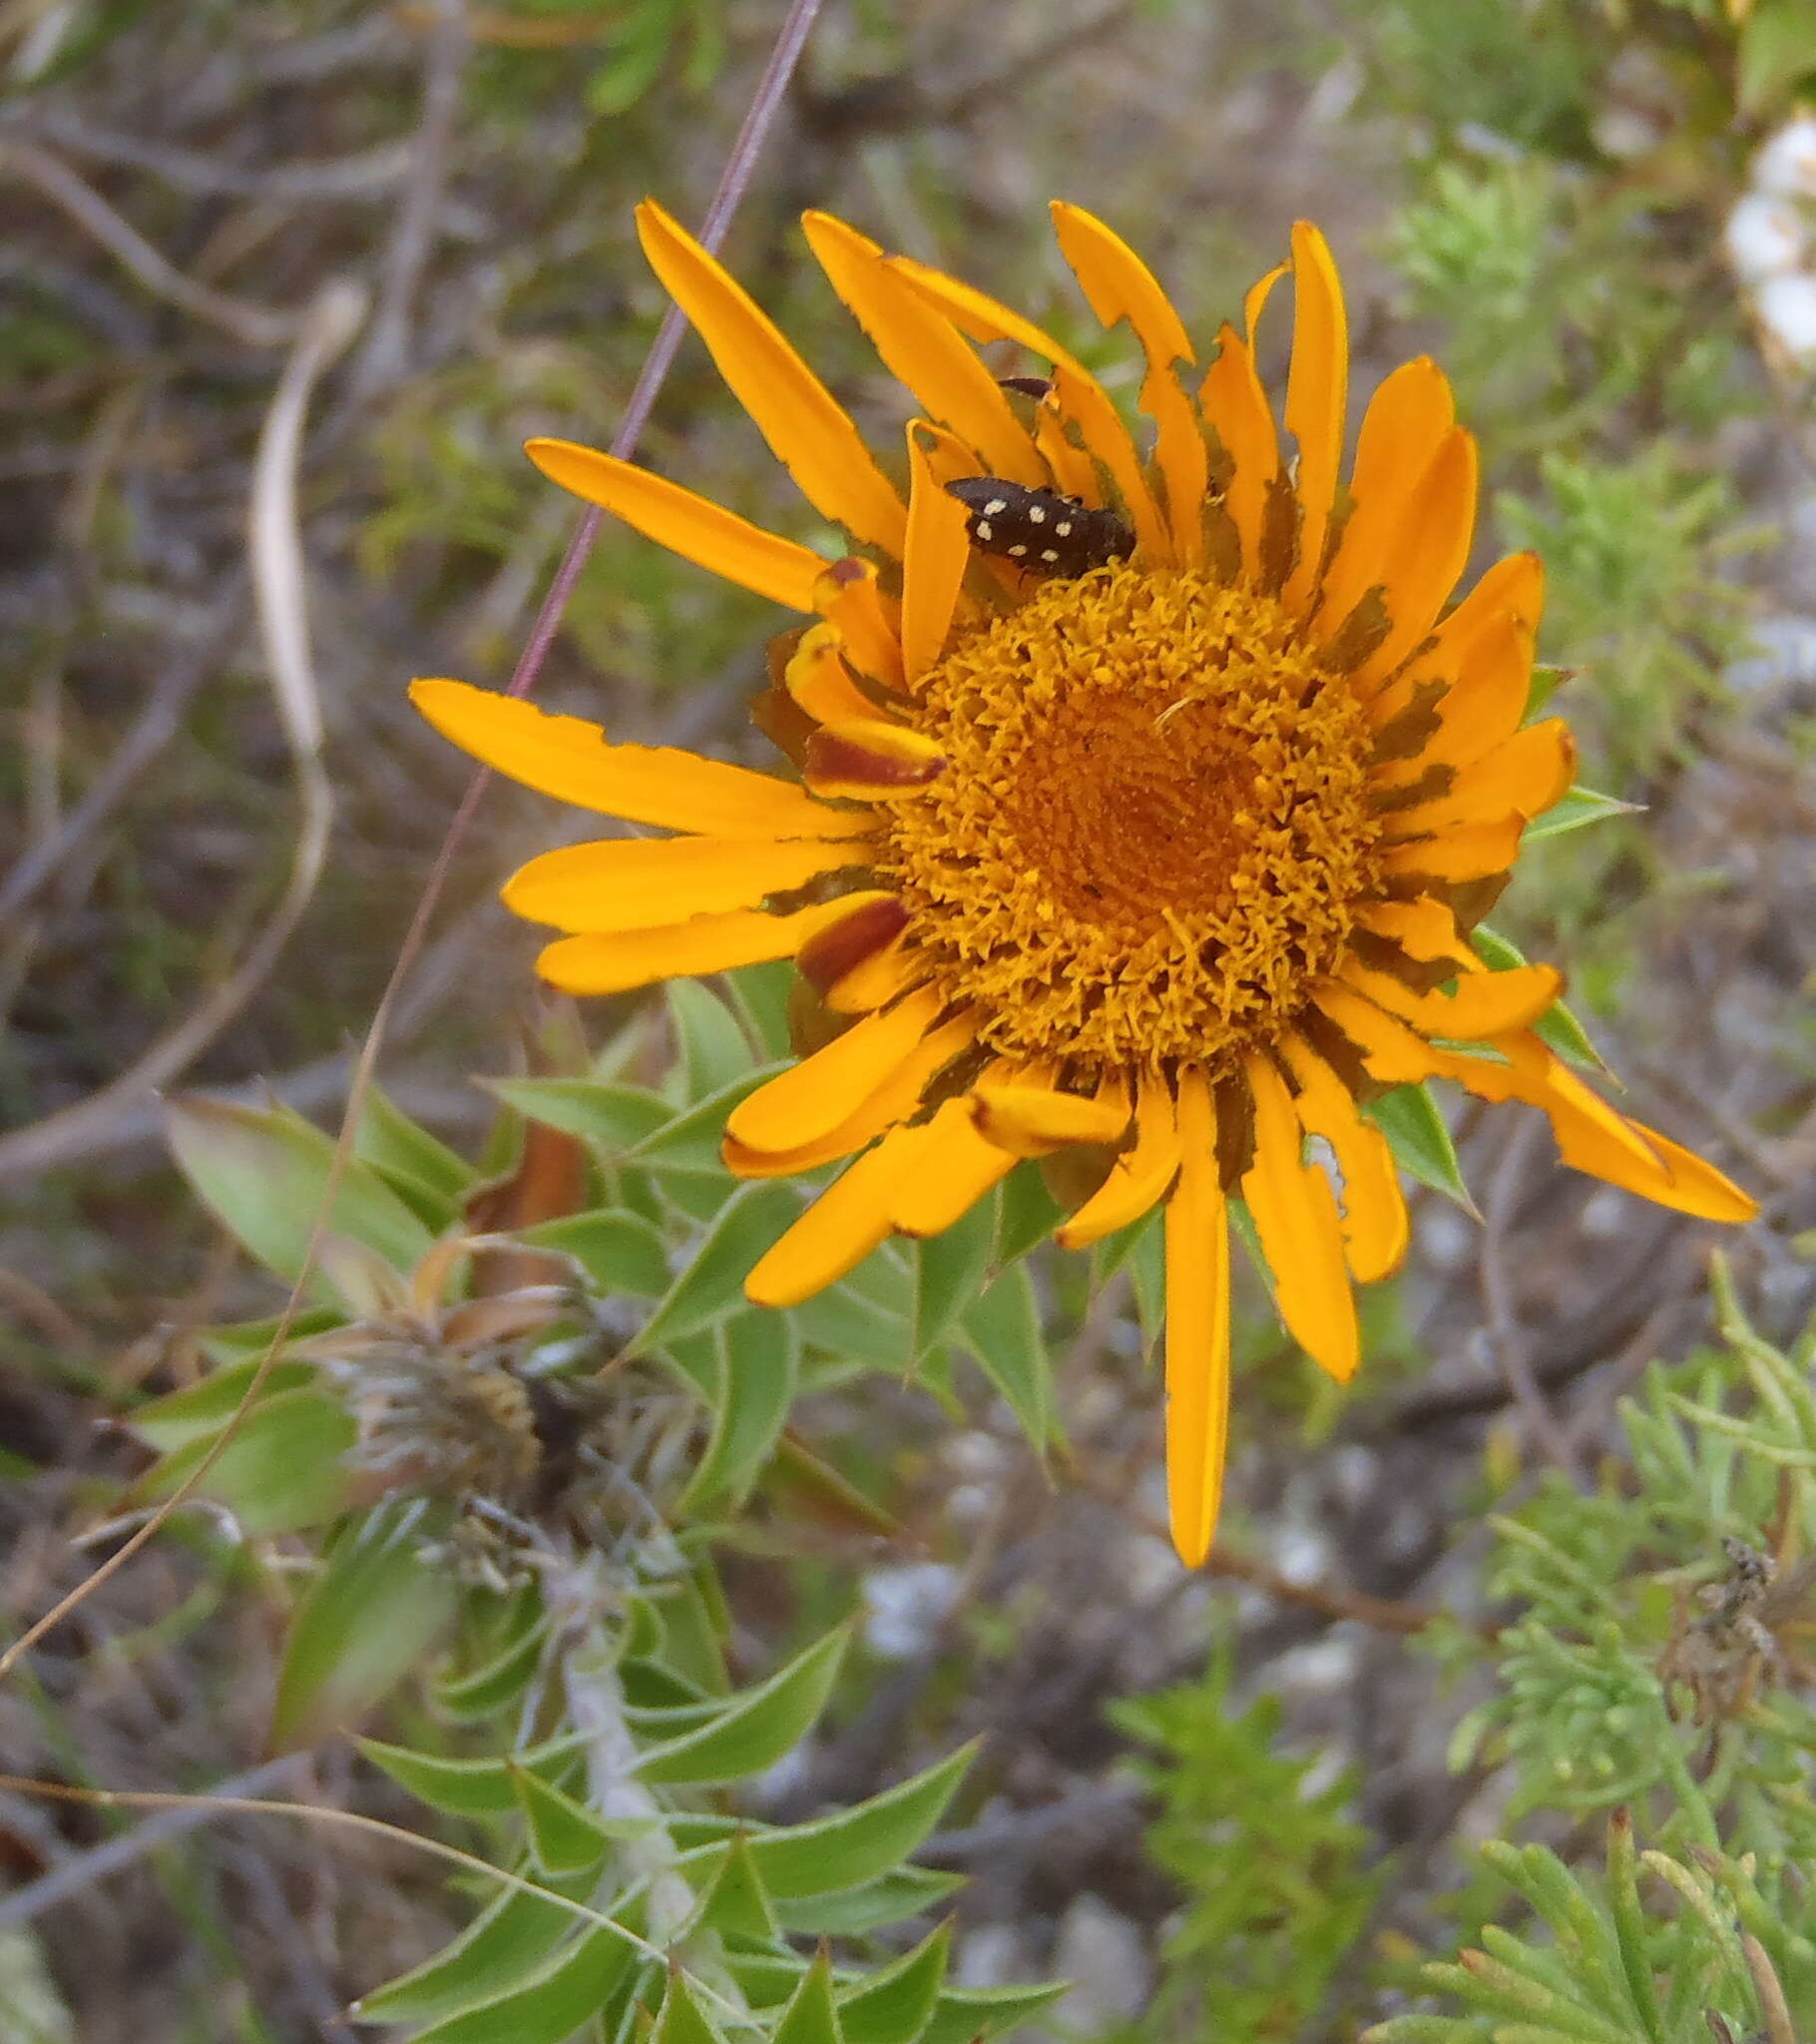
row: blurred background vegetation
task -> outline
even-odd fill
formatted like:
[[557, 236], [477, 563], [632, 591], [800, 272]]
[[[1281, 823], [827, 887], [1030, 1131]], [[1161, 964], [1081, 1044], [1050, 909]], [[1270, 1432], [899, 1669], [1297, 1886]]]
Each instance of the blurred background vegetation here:
[[[1203, 335], [1309, 215], [1331, 236], [1351, 296], [1358, 398], [1407, 354], [1436, 353], [1484, 445], [1487, 557], [1536, 545], [1551, 575], [1545, 654], [1593, 785], [1645, 809], [1535, 847], [1498, 918], [1511, 938], [1570, 970], [1573, 1002], [1644, 1117], [1715, 1157], [1763, 1198], [1715, 1327], [1703, 1231], [1564, 1173], [1524, 1125], [1453, 1129], [1482, 1223], [1422, 1194], [1408, 1275], [1370, 1300], [1369, 1365], [1350, 1392], [1323, 1385], [1249, 1298], [1227, 1534], [1207, 1577], [1179, 1572], [1158, 1529], [1157, 1404], [1137, 1258], [1088, 1299], [1083, 1267], [1054, 1264], [968, 1334], [974, 1361], [911, 1383], [842, 1322], [805, 1328], [792, 1489], [745, 1443], [708, 1448], [721, 1505], [769, 1471], [715, 1575], [715, 1676], [668, 1617], [640, 1650], [652, 1712], [773, 1675], [854, 1608], [862, 1623], [823, 1718], [739, 1804], [779, 1827], [867, 1799], [984, 1733], [984, 1759], [843, 1961], [879, 1966], [952, 1907], [955, 1988], [1072, 1977], [1041, 2034], [1150, 2039], [1398, 2039], [1795, 2037], [1816, 2031], [1800, 1551], [1813, 1541], [1805, 1350], [1816, 1242], [1816, 23], [1810, 0], [828, 0], [725, 255], [885, 449], [903, 406], [809, 261], [793, 217], [820, 206], [1041, 315], [1130, 399], [1136, 367], [1088, 320], [1045, 229], [1050, 195], [1088, 205], [1143, 252]], [[575, 518], [517, 451], [532, 432], [608, 440], [665, 308], [631, 231], [646, 192], [697, 224], [782, 16], [777, 0], [0, 0], [0, 628], [7, 644], [0, 865], [0, 1509], [13, 1631], [107, 1552], [73, 1544], [161, 1454], [208, 1435], [208, 1373], [251, 1352], [214, 1329], [273, 1312], [291, 1243], [236, 1240], [176, 1174], [151, 1081], [209, 1095], [188, 1126], [258, 1131], [215, 1202], [246, 1238], [260, 1189], [319, 1186], [319, 1150], [269, 1099], [327, 1126], [467, 773], [404, 703], [412, 673], [503, 683]], [[345, 2039], [344, 2004], [442, 1945], [477, 1902], [394, 1843], [244, 1821], [169, 1826], [0, 1794], [0, 2030], [24, 2040]], [[306, 1585], [338, 1584], [348, 1624], [373, 1584], [323, 1546], [371, 1497], [282, 1494], [268, 1459], [105, 1588], [0, 1693], [0, 1763], [69, 1784], [183, 1789], [235, 1781], [474, 1841], [473, 1817], [331, 1736], [435, 1645], [426, 1623], [380, 1682], [307, 1675]], [[367, 1158], [425, 1231], [526, 1175], [484, 1076], [664, 1084], [670, 1114], [713, 1093], [728, 1028], [764, 1044], [761, 987], [706, 1005], [544, 1006], [495, 883], [549, 835], [548, 807], [494, 785], [394, 1018]], [[629, 737], [763, 758], [744, 717], [774, 613], [608, 527], [538, 692]], [[314, 345], [298, 466], [303, 575], [326, 787], [255, 622], [246, 554], [258, 449]], [[650, 464], [811, 544], [824, 539], [688, 342], [642, 445]], [[596, 1339], [712, 1202], [617, 1185], [648, 1226], [586, 1241]], [[528, 1640], [511, 1579], [458, 1642], [454, 1684]], [[366, 1729], [420, 1747], [467, 1720], [405, 1688]], [[846, 2023], [878, 2043], [1027, 2014], [928, 1999], [922, 2019]], [[400, 1267], [417, 1241], [373, 1195], [368, 1246]], [[367, 1327], [386, 1301], [341, 1286], [339, 1318]], [[290, 1758], [265, 1760], [274, 1696]], [[533, 1089], [512, 1110], [562, 1129]]]

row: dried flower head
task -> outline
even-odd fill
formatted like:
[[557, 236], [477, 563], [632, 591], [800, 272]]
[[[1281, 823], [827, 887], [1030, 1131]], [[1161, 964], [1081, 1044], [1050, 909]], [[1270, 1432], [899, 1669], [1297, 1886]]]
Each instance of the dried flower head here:
[[456, 1508], [454, 1552], [491, 1581], [509, 1580], [532, 1551], [560, 1552], [576, 1543], [606, 1550], [622, 1535], [663, 1537], [669, 1508], [690, 1473], [698, 1429], [697, 1406], [674, 1385], [635, 1365], [580, 1375], [548, 1367], [548, 1339], [587, 1310], [574, 1283], [528, 1282], [478, 1296], [461, 1296], [457, 1274], [476, 1256], [522, 1266], [525, 1255], [510, 1237], [454, 1236], [438, 1242], [406, 1278], [359, 1244], [331, 1238], [321, 1259], [343, 1291], [364, 1306], [358, 1319], [291, 1345], [291, 1356], [318, 1364], [342, 1389], [357, 1430], [351, 1457], [357, 1493], [369, 1499], [402, 1492], [442, 1499]]

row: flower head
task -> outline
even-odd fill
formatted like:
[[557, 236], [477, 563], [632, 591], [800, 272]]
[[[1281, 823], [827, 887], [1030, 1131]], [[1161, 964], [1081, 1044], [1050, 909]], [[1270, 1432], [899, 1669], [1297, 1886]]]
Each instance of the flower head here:
[[[817, 620], [779, 644], [758, 721], [800, 770], [773, 777], [682, 753], [609, 744], [600, 728], [445, 680], [417, 683], [416, 702], [436, 728], [494, 766], [551, 794], [677, 835], [579, 845], [532, 860], [504, 891], [515, 911], [568, 932], [541, 954], [546, 979], [579, 994], [790, 956], [823, 1009], [817, 1047], [731, 1112], [724, 1156], [740, 1176], [774, 1176], [854, 1160], [749, 1274], [751, 1298], [784, 1306], [836, 1280], [890, 1234], [937, 1235], [1027, 1158], [1074, 1152], [1084, 1195], [1057, 1237], [1088, 1246], [1165, 1206], [1168, 1484], [1173, 1537], [1188, 1563], [1203, 1559], [1216, 1521], [1228, 1408], [1228, 1198], [1246, 1202], [1287, 1328], [1340, 1379], [1359, 1359], [1352, 1282], [1383, 1278], [1403, 1257], [1408, 1221], [1386, 1137], [1360, 1105], [1381, 1088], [1438, 1077], [1545, 1109], [1567, 1162], [1667, 1206], [1716, 1220], [1747, 1219], [1752, 1203], [1711, 1167], [1605, 1105], [1534, 1032], [1561, 987], [1549, 966], [1489, 970], [1467, 935], [1507, 878], [1526, 826], [1568, 790], [1575, 756], [1560, 721], [1525, 724], [1543, 579], [1535, 556], [1507, 558], [1450, 606], [1472, 546], [1477, 460], [1441, 371], [1424, 357], [1393, 372], [1368, 404], [1347, 486], [1340, 478], [1348, 368], [1344, 306], [1332, 256], [1315, 228], [1295, 228], [1290, 258], [1248, 292], [1243, 331], [1224, 325], [1207, 365], [1151, 273], [1104, 225], [1072, 206], [1053, 209], [1061, 246], [1099, 317], [1134, 328], [1153, 449], [1144, 457], [1103, 385], [1073, 354], [1007, 306], [813, 214], [805, 232], [834, 287], [926, 414], [908, 427], [904, 495], [824, 386], [738, 285], [654, 204], [640, 218], [648, 256], [807, 499], [856, 549], [833, 563], [647, 472], [568, 442], [531, 443], [545, 474], [678, 552]], [[1282, 439], [1255, 367], [1254, 326], [1289, 270], [1296, 300]], [[1009, 343], [1038, 359], [1043, 374], [1000, 381], [975, 344]]]

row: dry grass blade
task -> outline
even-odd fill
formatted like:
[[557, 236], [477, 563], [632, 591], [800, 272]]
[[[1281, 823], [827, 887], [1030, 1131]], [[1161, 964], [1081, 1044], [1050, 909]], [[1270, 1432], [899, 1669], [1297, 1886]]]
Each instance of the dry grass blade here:
[[296, 482], [309, 397], [318, 378], [352, 340], [365, 316], [367, 301], [364, 289], [344, 278], [327, 283], [308, 308], [298, 342], [287, 360], [260, 437], [248, 513], [248, 546], [259, 625], [273, 694], [291, 750], [299, 762], [318, 758], [322, 741], [322, 721], [307, 628], [306, 576], [296, 499]]

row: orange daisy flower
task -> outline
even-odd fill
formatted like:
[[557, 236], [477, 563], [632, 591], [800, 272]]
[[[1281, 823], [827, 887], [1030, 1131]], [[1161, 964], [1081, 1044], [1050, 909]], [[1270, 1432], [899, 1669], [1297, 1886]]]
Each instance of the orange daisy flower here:
[[[1467, 936], [1505, 882], [1527, 825], [1567, 792], [1575, 755], [1561, 721], [1526, 722], [1543, 574], [1531, 553], [1504, 559], [1452, 606], [1472, 546], [1477, 456], [1440, 369], [1423, 357], [1388, 375], [1368, 406], [1345, 485], [1346, 315], [1332, 255], [1313, 226], [1293, 230], [1290, 258], [1248, 292], [1243, 331], [1223, 325], [1207, 364], [1151, 272], [1105, 225], [1073, 206], [1053, 207], [1059, 243], [1099, 318], [1133, 327], [1153, 441], [1144, 454], [1101, 381], [1051, 336], [1007, 306], [815, 213], [804, 229], [833, 286], [925, 414], [907, 428], [905, 495], [830, 393], [738, 284], [654, 203], [639, 214], [647, 255], [805, 498], [857, 551], [832, 563], [668, 481], [583, 446], [541, 439], [528, 452], [550, 478], [679, 553], [817, 622], [778, 641], [758, 721], [800, 771], [772, 776], [681, 752], [611, 744], [599, 727], [448, 680], [418, 681], [413, 698], [434, 727], [490, 766], [555, 797], [677, 834], [575, 845], [532, 860], [504, 889], [513, 910], [565, 932], [538, 961], [550, 984], [585, 995], [790, 956], [818, 1000], [810, 1050], [731, 1112], [723, 1152], [734, 1174], [767, 1178], [854, 1159], [750, 1272], [750, 1298], [784, 1307], [837, 1280], [894, 1231], [927, 1238], [949, 1227], [1025, 1158], [1075, 1152], [1082, 1197], [1057, 1239], [1089, 1246], [1164, 1206], [1168, 1494], [1173, 1538], [1187, 1564], [1205, 1557], [1217, 1517], [1228, 1413], [1228, 1199], [1246, 1203], [1286, 1328], [1338, 1379], [1359, 1361], [1353, 1286], [1397, 1268], [1409, 1231], [1392, 1152], [1365, 1104], [1383, 1089], [1437, 1077], [1546, 1111], [1566, 1162], [1665, 1206], [1721, 1222], [1749, 1219], [1754, 1203], [1709, 1165], [1606, 1105], [1534, 1032], [1562, 984], [1547, 964], [1490, 970]], [[1282, 440], [1255, 366], [1254, 326], [1289, 271], [1295, 311]], [[974, 344], [1010, 343], [1044, 371], [1001, 381]]]

